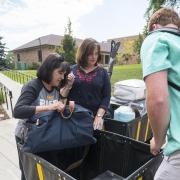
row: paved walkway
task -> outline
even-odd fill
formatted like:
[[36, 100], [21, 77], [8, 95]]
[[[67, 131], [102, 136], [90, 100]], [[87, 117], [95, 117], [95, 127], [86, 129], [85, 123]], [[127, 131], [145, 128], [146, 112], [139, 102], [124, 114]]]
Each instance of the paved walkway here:
[[[0, 180], [20, 180], [20, 172], [18, 162], [18, 157], [17, 153], [15, 140], [14, 135], [15, 131], [15, 127], [18, 120], [13, 118], [12, 119], [12, 114], [10, 108], [7, 112], [10, 118], [11, 119], [0, 121]], [[20, 94], [20, 92], [22, 87], [23, 86], [18, 83], [10, 79], [4, 75], [0, 73], [0, 82], [7, 87], [8, 87], [8, 89], [12, 91], [13, 98], [12, 100], [13, 108]]]

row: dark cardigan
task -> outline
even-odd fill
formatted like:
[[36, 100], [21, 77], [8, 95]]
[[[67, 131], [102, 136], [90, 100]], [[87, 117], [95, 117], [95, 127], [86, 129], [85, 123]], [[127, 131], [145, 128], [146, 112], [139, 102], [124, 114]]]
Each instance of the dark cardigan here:
[[95, 115], [98, 109], [99, 108], [103, 108], [106, 112], [107, 110], [109, 105], [111, 93], [111, 87], [109, 77], [106, 70], [102, 67], [98, 67], [89, 73], [85, 73], [78, 65], [76, 65], [72, 67], [72, 71], [75, 76], [75, 81], [71, 90], [68, 96], [70, 100], [74, 100], [75, 102], [76, 103], [86, 108], [91, 110], [94, 114]]

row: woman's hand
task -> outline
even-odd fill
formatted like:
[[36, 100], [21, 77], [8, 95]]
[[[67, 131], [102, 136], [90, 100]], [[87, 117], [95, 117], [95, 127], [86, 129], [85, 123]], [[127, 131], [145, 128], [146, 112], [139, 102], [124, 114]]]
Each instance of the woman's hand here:
[[49, 105], [40, 106], [36, 106], [36, 109], [35, 114], [43, 112], [51, 111], [56, 110], [59, 112], [62, 112], [64, 110], [65, 106], [66, 105], [61, 102], [61, 101], [58, 101], [54, 103]]
[[73, 73], [69, 73], [71, 74], [68, 74], [67, 78], [67, 82], [65, 86], [64, 87], [60, 89], [60, 93], [62, 97], [67, 98], [68, 95], [70, 90], [71, 90], [73, 84], [75, 79], [75, 77]]
[[55, 110], [60, 111], [58, 112], [62, 112], [64, 110], [65, 106], [61, 101], [59, 101], [55, 103], [49, 105], [48, 107], [50, 111]]
[[104, 122], [102, 118], [103, 117], [100, 117], [96, 116], [94, 122], [93, 126], [95, 131], [96, 129], [101, 130], [103, 127], [103, 122]]
[[68, 74], [67, 81], [67, 88], [72, 88], [73, 82], [74, 84], [75, 77], [73, 73], [71, 72], [72, 73]]

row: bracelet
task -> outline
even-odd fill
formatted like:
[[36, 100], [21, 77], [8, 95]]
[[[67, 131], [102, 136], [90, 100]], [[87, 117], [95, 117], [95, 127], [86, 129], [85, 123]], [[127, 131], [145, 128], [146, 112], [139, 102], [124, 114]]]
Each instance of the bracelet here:
[[67, 99], [67, 96], [65, 97], [60, 94], [62, 100], [63, 99]]

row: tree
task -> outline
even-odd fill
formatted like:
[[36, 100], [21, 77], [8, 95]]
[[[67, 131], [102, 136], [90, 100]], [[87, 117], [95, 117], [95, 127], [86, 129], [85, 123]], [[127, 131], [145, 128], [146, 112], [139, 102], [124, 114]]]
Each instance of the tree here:
[[56, 53], [64, 55], [65, 52], [64, 52], [62, 44], [60, 44], [60, 45], [55, 47], [55, 51]]
[[151, 16], [154, 12], [161, 8], [162, 6], [176, 8], [174, 7], [179, 8], [180, 4], [180, 1], [178, 0], [149, 0], [149, 5], [147, 9], [145, 14], [147, 17]]
[[148, 34], [148, 25], [149, 19], [152, 14], [159, 9], [164, 6], [166, 7], [170, 7], [172, 8], [174, 7], [179, 8], [180, 2], [179, 0], [147, 0], [149, 1], [149, 5], [145, 13], [146, 21], [146, 23], [144, 27], [142, 35], [140, 33], [138, 38], [134, 43], [134, 53], [135, 51], [138, 57], [138, 61], [140, 64], [140, 51], [142, 43], [145, 38]]
[[134, 51], [137, 55], [138, 59], [139, 64], [140, 62], [140, 52], [141, 46], [144, 40], [148, 34], [148, 24], [150, 17], [152, 14], [163, 6], [165, 5], [168, 6], [173, 7], [177, 6], [178, 2], [177, 0], [149, 0], [149, 6], [146, 11], [145, 15], [146, 19], [146, 23], [143, 30], [142, 34], [141, 35], [140, 33], [138, 38], [134, 43]]
[[14, 57], [12, 52], [10, 50], [6, 55], [5, 60], [6, 58], [5, 63], [6, 67], [11, 68], [9, 69], [14, 69], [15, 68]]
[[143, 33], [144, 39], [148, 34], [148, 23], [150, 18], [153, 13], [162, 7], [178, 8], [180, 7], [180, 1], [178, 0], [147, 0], [149, 1], [149, 5], [145, 13], [146, 21], [146, 25], [144, 27]]
[[138, 62], [139, 64], [140, 62], [140, 52], [141, 48], [144, 38], [145, 37], [141, 34], [139, 34], [138, 38], [134, 41], [133, 48], [135, 54], [137, 54]]
[[119, 63], [120, 64], [128, 64], [129, 61], [134, 54], [133, 49], [133, 45], [134, 41], [132, 40], [125, 40], [123, 43], [122, 48], [122, 50], [123, 48], [122, 53], [117, 54], [117, 60]]
[[2, 38], [0, 35], [0, 65], [5, 65], [5, 43], [2, 43], [3, 36]]
[[68, 21], [67, 28], [65, 28], [65, 32], [64, 37], [60, 45], [61, 46], [56, 47], [55, 51], [58, 53], [62, 54], [64, 56], [65, 60], [69, 62], [70, 64], [74, 64], [75, 62], [76, 45], [74, 38], [72, 36], [72, 31], [71, 27], [72, 23], [71, 24], [70, 18]]

